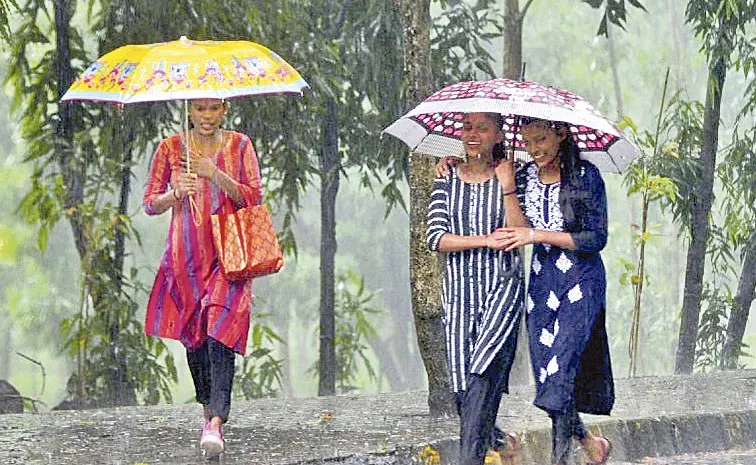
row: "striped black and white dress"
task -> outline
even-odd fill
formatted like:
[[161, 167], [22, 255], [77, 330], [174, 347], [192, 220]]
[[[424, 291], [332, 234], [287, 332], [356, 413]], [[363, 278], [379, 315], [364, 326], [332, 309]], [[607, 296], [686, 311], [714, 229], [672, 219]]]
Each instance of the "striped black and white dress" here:
[[[520, 257], [516, 252], [507, 252], [486, 248], [475, 248], [447, 254], [442, 300], [446, 335], [447, 360], [453, 392], [466, 391], [466, 378], [469, 373], [482, 374], [504, 346], [508, 337], [516, 337], [516, 328], [521, 318], [524, 287]], [[427, 243], [431, 250], [438, 251], [441, 237], [447, 233], [463, 236], [475, 236], [488, 234], [504, 224], [504, 206], [501, 186], [495, 176], [483, 183], [468, 183], [461, 180], [455, 168], [451, 168], [448, 176], [435, 180], [428, 211]]]

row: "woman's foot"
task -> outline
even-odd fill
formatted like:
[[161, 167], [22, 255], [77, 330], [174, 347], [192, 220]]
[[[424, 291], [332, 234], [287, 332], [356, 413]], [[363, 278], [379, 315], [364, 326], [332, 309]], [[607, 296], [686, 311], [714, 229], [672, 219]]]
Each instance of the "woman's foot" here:
[[606, 438], [598, 436], [588, 435], [581, 443], [586, 453], [588, 460], [585, 465], [602, 465], [606, 463], [609, 457], [611, 450], [611, 442]]
[[200, 448], [206, 456], [211, 457], [217, 456], [224, 452], [225, 446], [222, 429], [222, 420], [218, 417], [214, 417], [205, 423], [201, 431], [200, 440]]
[[505, 433], [505, 437], [498, 440], [499, 445], [496, 449], [500, 458], [500, 462], [504, 465], [521, 465], [521, 443], [519, 437], [514, 433]]

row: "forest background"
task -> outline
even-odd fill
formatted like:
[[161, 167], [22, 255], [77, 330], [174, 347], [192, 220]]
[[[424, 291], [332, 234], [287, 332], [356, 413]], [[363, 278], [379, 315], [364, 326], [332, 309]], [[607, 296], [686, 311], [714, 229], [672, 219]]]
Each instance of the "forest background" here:
[[[194, 39], [247, 38], [270, 46], [301, 71], [313, 88], [302, 97], [267, 97], [232, 100], [228, 124], [249, 134], [257, 145], [272, 208], [289, 255], [283, 272], [256, 281], [252, 352], [240, 365], [236, 394], [246, 397], [269, 395], [308, 396], [318, 394], [322, 272], [322, 204], [332, 194], [336, 244], [326, 248], [336, 262], [333, 273], [338, 392], [373, 392], [427, 388], [412, 319], [409, 267], [409, 227], [405, 151], [394, 142], [379, 138], [379, 130], [407, 110], [401, 99], [401, 34], [391, 2], [368, 2], [363, 11], [348, 2], [280, 2], [279, 8], [241, 7], [238, 2], [164, 2], [161, 7], [142, 2], [57, 2], [21, 4], [25, 11], [8, 17], [13, 34], [3, 51], [8, 79], [0, 104], [0, 172], [6, 188], [0, 191], [0, 268], [5, 278], [0, 285], [0, 379], [7, 379], [25, 395], [51, 407], [65, 401], [109, 396], [97, 384], [124, 373], [137, 402], [192, 401], [191, 383], [179, 343], [148, 341], [138, 335], [145, 302], [165, 241], [169, 216], [147, 217], [140, 209], [146, 171], [155, 142], [178, 127], [182, 107], [163, 103], [123, 109], [88, 103], [75, 124], [75, 141], [90, 179], [82, 191], [93, 195], [83, 237], [67, 222], [78, 215], [60, 200], [60, 177], [48, 176], [56, 150], [44, 131], [62, 120], [54, 109], [55, 90], [44, 86], [54, 79], [54, 24], [61, 5], [69, 14], [74, 47], [71, 61], [79, 72], [96, 56], [131, 39], [173, 40], [185, 34]], [[596, 33], [605, 11], [584, 1], [530, 1], [523, 29], [523, 59], [527, 64], [525, 78], [576, 91], [618, 122], [628, 115], [640, 132], [655, 133], [663, 95], [667, 106], [665, 121], [682, 120], [694, 128], [707, 92], [707, 57], [693, 27], [686, 23], [686, 3], [678, 0], [656, 1], [630, 10], [623, 29], [610, 26], [611, 40]], [[674, 372], [689, 236], [678, 203], [686, 201], [686, 186], [697, 183], [696, 170], [682, 171], [676, 198], [651, 203], [648, 235], [636, 375], [662, 375]], [[747, 235], [754, 230], [753, 183], [737, 194], [727, 189], [727, 166], [717, 179], [695, 367], [697, 371], [719, 368], [729, 313], [741, 273]], [[465, 78], [501, 74], [503, 7], [495, 2], [432, 2], [435, 86]], [[603, 255], [608, 277], [607, 324], [617, 377], [631, 373], [629, 351], [634, 293], [631, 283], [639, 248], [637, 230], [643, 209], [638, 194], [628, 195], [629, 177], [607, 174], [610, 228], [609, 241]], [[729, 76], [723, 94], [720, 148], [730, 146], [754, 76], [749, 69]], [[657, 155], [689, 163], [676, 137], [683, 131], [668, 128]], [[120, 244], [124, 252], [119, 285], [103, 284], [114, 275], [92, 265], [106, 263]], [[103, 319], [96, 295], [116, 295], [115, 320]], [[319, 125], [337, 110], [344, 134], [333, 140], [333, 130]], [[123, 353], [111, 354], [113, 320], [122, 333]], [[348, 26], [376, 36], [357, 46], [349, 39]], [[750, 320], [742, 342], [752, 347], [756, 340], [756, 325]], [[325, 181], [334, 172], [341, 174], [336, 191]], [[738, 365], [756, 367], [753, 357], [743, 355]], [[650, 156], [654, 148], [639, 134], [639, 142]], [[328, 146], [339, 159], [328, 165]], [[753, 21], [744, 32], [753, 42]], [[129, 179], [128, 195], [123, 196], [123, 179]], [[732, 223], [733, 211], [746, 225]], [[249, 19], [242, 27], [234, 17]]]

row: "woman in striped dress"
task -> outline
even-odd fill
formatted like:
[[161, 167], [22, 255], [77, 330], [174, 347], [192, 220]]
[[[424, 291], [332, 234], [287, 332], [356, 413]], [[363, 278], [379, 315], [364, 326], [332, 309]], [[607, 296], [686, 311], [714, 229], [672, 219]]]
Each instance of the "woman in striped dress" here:
[[505, 225], [504, 197], [515, 197], [515, 190], [504, 191], [494, 171], [493, 146], [503, 140], [501, 115], [485, 113], [469, 113], [463, 121], [462, 138], [467, 154], [467, 162], [450, 168], [447, 176], [436, 178], [428, 211], [427, 243], [431, 250], [447, 253], [446, 266], [442, 297], [446, 337], [447, 363], [460, 417], [460, 465], [483, 465], [487, 450], [516, 444], [516, 438], [506, 436], [494, 426], [502, 394], [508, 391], [508, 378], [514, 355], [523, 297], [523, 282], [520, 259], [516, 251], [505, 252], [501, 227]]
[[[149, 335], [180, 340], [186, 348], [188, 363], [195, 387], [196, 399], [204, 408], [205, 423], [201, 431], [200, 444], [202, 450], [211, 455], [219, 454], [224, 448], [222, 425], [228, 418], [236, 353], [245, 354], [252, 299], [252, 280], [229, 281], [222, 275], [212, 240], [211, 214], [219, 211], [229, 201], [237, 207], [258, 204], [262, 197], [261, 185], [257, 157], [251, 141], [245, 134], [219, 129], [226, 110], [226, 102], [215, 99], [199, 99], [190, 101], [189, 110], [193, 126], [187, 139], [183, 133], [162, 140], [154, 155], [144, 198], [144, 210], [149, 215], [158, 215], [170, 210], [172, 215], [165, 249], [147, 305], [145, 332]], [[185, 155], [189, 145], [191, 172], [187, 172]]]

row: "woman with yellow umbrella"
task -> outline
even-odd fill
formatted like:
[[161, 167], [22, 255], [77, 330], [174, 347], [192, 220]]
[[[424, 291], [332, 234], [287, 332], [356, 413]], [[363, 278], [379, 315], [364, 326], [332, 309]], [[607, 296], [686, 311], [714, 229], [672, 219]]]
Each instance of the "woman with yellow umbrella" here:
[[[179, 339], [186, 348], [188, 362], [195, 387], [197, 401], [204, 406], [205, 423], [201, 433], [201, 448], [209, 454], [221, 453], [224, 448], [222, 425], [228, 418], [236, 352], [244, 355], [246, 345], [252, 299], [252, 280], [230, 281], [221, 272], [213, 244], [210, 216], [231, 201], [236, 207], [261, 203], [262, 194], [258, 162], [252, 142], [246, 135], [219, 128], [227, 107], [224, 101], [212, 99], [200, 99], [189, 102], [189, 113], [193, 126], [187, 139], [183, 133], [169, 137], [161, 142], [154, 156], [144, 197], [145, 212], [152, 216], [171, 210], [172, 216], [166, 246], [148, 303], [145, 330], [149, 335]], [[187, 162], [182, 158], [185, 145], [189, 147], [191, 169], [187, 171]]]
[[203, 405], [205, 422], [200, 435], [200, 447], [208, 456], [224, 452], [223, 424], [228, 420], [236, 354], [245, 355], [252, 299], [252, 279], [230, 280], [222, 273], [213, 243], [211, 219], [212, 214], [262, 203], [262, 191], [258, 161], [252, 141], [245, 134], [220, 128], [228, 108], [226, 97], [274, 93], [300, 93], [307, 85], [294, 69], [277, 55], [261, 45], [242, 41], [219, 42], [182, 40], [158, 44], [124, 46], [105, 55], [90, 66], [61, 100], [97, 100], [124, 103], [184, 99], [192, 128], [162, 140], [154, 155], [144, 196], [144, 211], [151, 216], [170, 211], [172, 216], [165, 248], [147, 306], [145, 331], [148, 335], [178, 339], [185, 347], [198, 402]]

